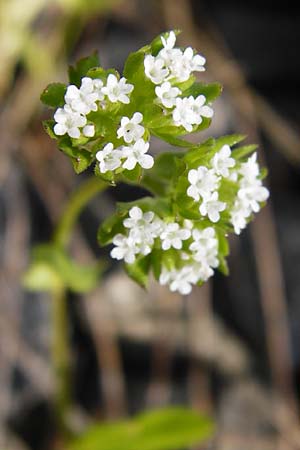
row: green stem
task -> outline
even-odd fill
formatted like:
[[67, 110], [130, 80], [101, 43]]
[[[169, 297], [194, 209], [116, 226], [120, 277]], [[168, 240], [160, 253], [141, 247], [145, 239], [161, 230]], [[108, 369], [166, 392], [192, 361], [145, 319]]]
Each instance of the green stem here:
[[[70, 364], [71, 358], [70, 351], [66, 288], [63, 285], [52, 291], [52, 313], [53, 329], [52, 352], [53, 364], [56, 378], [55, 407], [55, 412], [60, 432], [66, 436], [68, 429], [66, 420], [71, 404], [71, 395]], [[108, 184], [94, 177], [82, 183], [72, 196], [64, 210], [63, 214], [56, 228], [53, 239], [54, 244], [66, 248], [74, 226], [81, 212], [88, 202], [97, 194], [104, 190]]]
[[72, 196], [64, 210], [64, 212], [56, 228], [55, 234], [53, 239], [56, 244], [65, 247], [68, 243], [72, 229], [77, 220], [80, 213], [85, 206], [96, 194], [101, 192], [107, 188], [108, 184], [101, 180], [95, 177], [94, 177], [82, 183], [78, 189]]
[[70, 359], [69, 336], [68, 320], [67, 315], [66, 292], [63, 286], [52, 291], [52, 319], [53, 325], [52, 348], [52, 358], [56, 383], [55, 389], [54, 408], [57, 423], [59, 430], [64, 434], [67, 430], [66, 420], [69, 410], [71, 401], [70, 382]]

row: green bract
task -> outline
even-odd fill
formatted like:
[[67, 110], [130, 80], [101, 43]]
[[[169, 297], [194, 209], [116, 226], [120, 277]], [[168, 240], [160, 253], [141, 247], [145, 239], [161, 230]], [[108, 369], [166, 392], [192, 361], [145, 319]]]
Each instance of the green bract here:
[[[212, 102], [220, 95], [222, 88], [218, 83], [206, 84], [196, 79], [195, 73], [204, 71], [205, 59], [190, 47], [182, 49], [175, 46], [177, 32], [170, 31], [159, 36], [150, 44], [129, 55], [125, 64], [123, 76], [113, 69], [106, 70], [100, 66], [97, 54], [81, 60], [69, 70], [69, 86], [57, 82], [48, 86], [40, 98], [46, 105], [56, 108], [54, 119], [44, 122], [45, 129], [58, 146], [71, 160], [75, 171], [79, 174], [93, 164], [95, 176], [112, 185], [122, 182], [139, 185], [148, 190], [150, 195], [134, 202], [118, 204], [116, 213], [101, 225], [98, 233], [99, 245], [115, 244], [111, 254], [113, 258], [125, 261], [127, 274], [144, 287], [151, 272], [160, 283], [169, 285], [170, 289], [185, 294], [189, 293], [193, 284], [201, 284], [211, 276], [216, 268], [227, 274], [226, 256], [230, 253], [227, 238], [229, 232], [239, 233], [268, 198], [268, 190], [261, 184], [266, 172], [260, 170], [256, 160], [255, 145], [236, 146], [246, 137], [239, 135], [232, 135], [193, 144], [185, 136], [208, 128], [213, 116]], [[162, 140], [162, 151], [154, 158], [151, 154], [151, 136]], [[164, 151], [165, 143], [173, 145], [174, 150]]]

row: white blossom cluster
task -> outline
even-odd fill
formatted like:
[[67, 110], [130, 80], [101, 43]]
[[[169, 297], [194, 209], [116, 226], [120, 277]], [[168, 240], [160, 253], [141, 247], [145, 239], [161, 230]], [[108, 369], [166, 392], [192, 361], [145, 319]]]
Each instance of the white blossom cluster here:
[[240, 234], [241, 230], [245, 228], [247, 224], [247, 218], [249, 218], [252, 213], [257, 213], [260, 209], [260, 203], [266, 201], [269, 196], [269, 192], [267, 188], [262, 185], [262, 181], [259, 177], [259, 167], [257, 161], [257, 155], [255, 152], [244, 164], [243, 162], [237, 172], [236, 177], [239, 184], [239, 188], [236, 199], [230, 214], [231, 222], [234, 228], [236, 234]]
[[227, 204], [219, 200], [219, 194], [218, 190], [220, 186], [221, 177], [227, 178], [231, 175], [229, 169], [235, 166], [235, 160], [231, 156], [231, 150], [228, 145], [224, 145], [213, 157], [210, 162], [210, 168], [204, 166], [200, 166], [196, 169], [190, 170], [188, 174], [188, 180], [190, 184], [187, 190], [187, 195], [193, 198], [196, 202], [200, 202], [199, 209], [200, 216], [208, 216], [209, 220], [215, 223], [220, 220], [220, 212], [224, 211]]
[[[126, 263], [131, 264], [135, 262], [136, 258], [140, 255], [144, 256], [150, 254], [155, 245], [165, 251], [172, 249], [178, 250], [178, 258], [175, 260], [179, 267], [175, 267], [170, 270], [163, 265], [159, 280], [162, 285], [169, 285], [171, 291], [177, 291], [184, 295], [190, 293], [193, 285], [206, 280], [214, 274], [214, 268], [219, 266], [218, 255], [218, 240], [214, 228], [210, 227], [201, 230], [197, 228], [193, 228], [193, 222], [185, 220], [182, 226], [176, 222], [165, 222], [158, 217], [154, 212], [150, 211], [144, 213], [139, 207], [135, 206], [129, 210], [129, 217], [123, 221], [124, 227], [128, 229], [127, 234], [117, 234], [113, 239], [114, 247], [111, 252], [112, 257], [119, 260], [123, 259]], [[187, 240], [187, 249], [183, 250], [183, 242]]]
[[203, 117], [210, 118], [213, 116], [213, 111], [209, 106], [205, 105], [206, 99], [204, 95], [199, 95], [196, 99], [192, 96], [181, 98], [182, 91], [177, 87], [172, 84], [183, 82], [189, 79], [193, 71], [204, 71], [205, 58], [198, 54], [195, 55], [193, 50], [190, 46], [183, 51], [179, 48], [175, 48], [176, 38], [175, 32], [171, 31], [167, 39], [161, 37], [163, 47], [160, 51], [157, 56], [147, 55], [144, 60], [145, 75], [156, 85], [155, 92], [159, 103], [168, 109], [172, 109], [172, 114], [174, 125], [183, 127], [189, 132], [193, 131], [193, 125], [200, 125]]
[[141, 137], [145, 134], [145, 129], [141, 124], [144, 116], [139, 112], [135, 112], [131, 118], [126, 117], [122, 117], [120, 125], [117, 131], [117, 138], [124, 140], [124, 146], [123, 144], [114, 149], [113, 143], [106, 144], [103, 149], [99, 150], [96, 155], [96, 158], [99, 162], [99, 169], [101, 173], [105, 173], [108, 171], [113, 171], [121, 167], [128, 170], [133, 170], [138, 163], [143, 169], [150, 169], [154, 163], [153, 157], [147, 153], [149, 146], [149, 142], [147, 142]]
[[[254, 212], [258, 212], [260, 208], [260, 203], [266, 200], [269, 196], [269, 192], [267, 188], [262, 186], [262, 182], [259, 178], [259, 167], [256, 160], [257, 156], [255, 152], [247, 161], [237, 166], [235, 159], [231, 157], [231, 150], [228, 145], [224, 145], [213, 157], [209, 163], [209, 167], [203, 166], [190, 170], [188, 174], [188, 180], [190, 184], [187, 190], [187, 195], [199, 203], [199, 212], [201, 216], [207, 216], [211, 222], [216, 223], [220, 220], [220, 213], [226, 209], [230, 208], [230, 218], [236, 234], [240, 234], [241, 230], [246, 227], [248, 217]], [[239, 188], [236, 199], [233, 206], [219, 200], [219, 191], [220, 183], [222, 178], [226, 178], [239, 183]]]
[[69, 85], [64, 98], [65, 104], [63, 108], [58, 108], [54, 114], [54, 118], [56, 123], [54, 127], [54, 133], [59, 136], [67, 134], [72, 138], [78, 139], [82, 135], [88, 137], [93, 137], [95, 133], [95, 128], [93, 124], [88, 122], [87, 115], [92, 111], [97, 111], [99, 107], [105, 107], [106, 101], [113, 103], [120, 102], [124, 104], [129, 104], [129, 95], [135, 87], [131, 84], [127, 83], [124, 77], [119, 80], [114, 74], [109, 74], [105, 86], [101, 79], [94, 79], [87, 77], [82, 78], [80, 88], [74, 85]]

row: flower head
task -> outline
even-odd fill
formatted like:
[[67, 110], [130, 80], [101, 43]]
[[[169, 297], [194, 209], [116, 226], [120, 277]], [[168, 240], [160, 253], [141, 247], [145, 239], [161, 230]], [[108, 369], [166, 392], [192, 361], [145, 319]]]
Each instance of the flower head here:
[[116, 169], [121, 166], [121, 159], [123, 155], [122, 151], [119, 149], [114, 149], [113, 144], [111, 143], [107, 143], [103, 149], [97, 152], [96, 157], [100, 164], [99, 165], [100, 171], [101, 173], [105, 173], [108, 171], [112, 171]]
[[188, 239], [191, 235], [191, 231], [188, 229], [184, 228], [180, 228], [179, 224], [175, 222], [171, 223], [168, 223], [165, 227], [160, 236], [160, 238], [162, 242], [162, 248], [163, 250], [167, 250], [171, 248], [172, 247], [176, 249], [181, 249], [182, 247], [182, 241]]
[[242, 182], [242, 186], [238, 193], [238, 197], [245, 205], [245, 206], [250, 208], [254, 212], [258, 212], [260, 209], [260, 203], [266, 201], [269, 196], [269, 192], [267, 188], [263, 186], [261, 180], [257, 179], [253, 179], [252, 181], [247, 180]]
[[214, 156], [211, 161], [212, 166], [217, 174], [222, 176], [223, 177], [228, 178], [230, 175], [229, 169], [234, 167], [235, 165], [235, 160], [229, 156], [231, 156], [231, 150], [229, 146], [228, 145], [224, 145]]
[[54, 119], [56, 123], [54, 127], [54, 133], [59, 136], [67, 134], [72, 138], [80, 138], [80, 132], [79, 128], [85, 126], [87, 121], [85, 116], [77, 112], [74, 112], [69, 105], [65, 105], [65, 107], [57, 109], [54, 115]]
[[154, 163], [154, 158], [150, 155], [146, 154], [149, 148], [149, 143], [144, 141], [143, 139], [139, 139], [133, 146], [123, 147], [123, 155], [126, 159], [122, 167], [128, 170], [133, 170], [138, 163], [142, 168], [146, 169], [150, 169]]
[[173, 118], [175, 126], [183, 126], [190, 133], [193, 129], [193, 125], [199, 125], [202, 121], [202, 117], [206, 117], [209, 118], [213, 116], [213, 111], [211, 108], [204, 104], [206, 100], [205, 96], [201, 95], [196, 98], [192, 97], [193, 96], [182, 98], [176, 98], [175, 107], [173, 111]]
[[187, 190], [187, 196], [192, 197], [195, 201], [199, 201], [201, 196], [204, 200], [210, 197], [213, 191], [217, 190], [219, 183], [219, 177], [215, 174], [214, 170], [208, 168], [204, 166], [199, 166], [198, 169], [193, 169], [189, 171], [188, 176], [188, 181], [190, 182], [190, 186]]
[[99, 94], [95, 92], [94, 85], [94, 80], [88, 77], [84, 77], [81, 81], [81, 85], [79, 89], [74, 85], [69, 85], [66, 92], [65, 97], [65, 101], [72, 109], [72, 110], [80, 113], [86, 115], [92, 111], [96, 111], [98, 107], [97, 106], [96, 101], [99, 100]]
[[139, 252], [139, 249], [133, 238], [129, 236], [125, 236], [121, 234], [117, 234], [113, 239], [113, 243], [115, 246], [110, 253], [112, 258], [119, 260], [124, 259], [126, 263], [131, 264], [135, 261], [136, 257], [135, 255]]
[[167, 108], [172, 108], [176, 103], [176, 98], [181, 94], [181, 90], [180, 89], [176, 87], [172, 87], [172, 86], [169, 82], [165, 82], [160, 86], [155, 87], [155, 92], [160, 102], [164, 106]]
[[107, 80], [106, 85], [102, 89], [102, 93], [105, 94], [112, 103], [119, 102], [126, 104], [130, 103], [129, 95], [135, 87], [132, 84], [126, 83], [126, 78], [122, 77], [120, 80], [113, 74], [109, 74]]
[[218, 200], [218, 192], [214, 192], [211, 196], [203, 201], [199, 208], [199, 211], [201, 215], [205, 216], [207, 215], [210, 220], [215, 223], [219, 221], [220, 217], [220, 212], [224, 211], [226, 207], [226, 203], [222, 202]]
[[165, 80], [169, 73], [169, 70], [165, 67], [165, 63], [163, 59], [158, 57], [155, 57], [151, 55], [146, 55], [144, 62], [145, 73], [146, 77], [150, 79], [154, 84], [160, 84]]
[[117, 137], [119, 138], [123, 137], [123, 138], [126, 143], [130, 143], [134, 141], [134, 142], [140, 139], [143, 135], [145, 131], [144, 127], [139, 123], [141, 123], [143, 119], [143, 115], [136, 111], [130, 120], [128, 117], [122, 117], [121, 121], [121, 125], [119, 129], [117, 131]]

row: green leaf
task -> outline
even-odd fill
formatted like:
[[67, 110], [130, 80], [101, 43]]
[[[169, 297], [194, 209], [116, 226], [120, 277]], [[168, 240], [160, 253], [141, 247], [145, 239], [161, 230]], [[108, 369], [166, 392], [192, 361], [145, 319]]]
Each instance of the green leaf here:
[[140, 50], [139, 51], [131, 53], [129, 55], [125, 63], [123, 72], [124, 76], [127, 80], [132, 80], [136, 75], [140, 68], [141, 67], [143, 67], [145, 55], [145, 51]]
[[[174, 146], [180, 147], [187, 148], [194, 146], [194, 143], [175, 137], [172, 133], [167, 134], [158, 129], [154, 129], [156, 130], [151, 130], [151, 133], [155, 136]], [[162, 130], [165, 131], [167, 130]]]
[[67, 448], [69, 450], [169, 450], [174, 450], [203, 442], [212, 436], [214, 429], [214, 425], [211, 419], [194, 411], [181, 407], [171, 407], [163, 409], [144, 413], [133, 419], [112, 424], [93, 425], [89, 430], [77, 439], [74, 439]]
[[52, 139], [56, 139], [56, 141], [59, 137], [55, 134], [53, 130], [55, 123], [55, 121], [53, 120], [45, 120], [44, 122], [43, 120], [43, 125], [44, 129], [47, 133]]
[[247, 145], [237, 148], [232, 151], [232, 155], [235, 159], [239, 160], [243, 159], [247, 156], [251, 154], [257, 149], [258, 145], [254, 144], [250, 145]]
[[246, 138], [246, 135], [234, 134], [230, 135], [226, 135], [219, 138], [215, 140], [215, 145], [217, 149], [217, 151], [224, 145], [228, 145], [231, 147], [237, 144], [242, 141]]
[[27, 272], [24, 277], [24, 284], [28, 289], [36, 291], [51, 291], [59, 287], [63, 287], [77, 293], [83, 293], [88, 292], [96, 286], [104, 269], [104, 264], [100, 262], [88, 265], [81, 265], [72, 260], [70, 256], [61, 248], [53, 244], [43, 244], [35, 247], [32, 254], [32, 262]]
[[82, 148], [78, 148], [73, 146], [73, 142], [69, 136], [64, 136], [58, 140], [58, 146], [66, 155], [70, 157], [74, 169], [77, 174], [81, 173], [89, 167], [94, 160], [93, 154], [86, 150]]
[[173, 187], [172, 185], [175, 180], [182, 174], [186, 166], [184, 162], [181, 158], [182, 154], [173, 152], [167, 152], [161, 154], [156, 157], [154, 166], [149, 170], [145, 171], [141, 183], [141, 185], [147, 189], [155, 195], [162, 196], [168, 195], [168, 194]]
[[194, 82], [193, 85], [183, 92], [184, 97], [187, 97], [192, 96], [195, 98], [199, 96], [200, 95], [204, 95], [206, 98], [206, 103], [209, 103], [215, 100], [221, 94], [222, 90], [222, 86], [218, 83], [216, 83], [206, 84], [198, 82]]
[[69, 78], [70, 84], [74, 84], [78, 87], [80, 87], [81, 83], [81, 79], [85, 76], [86, 76], [89, 70], [95, 67], [100, 66], [100, 62], [99, 58], [98, 53], [96, 50], [92, 55], [83, 58], [78, 61], [75, 66], [70, 66], [69, 69]]
[[66, 91], [67, 88], [65, 84], [61, 83], [52, 83], [47, 86], [42, 93], [40, 97], [41, 101], [46, 105], [54, 108], [63, 106], [65, 102], [64, 98]]
[[148, 276], [151, 266], [151, 256], [149, 255], [147, 256], [136, 260], [134, 263], [130, 264], [125, 264], [125, 268], [126, 272], [130, 278], [131, 278], [141, 286], [141, 287], [146, 288], [148, 283]]
[[30, 291], [36, 291], [47, 292], [62, 288], [63, 287], [63, 283], [59, 274], [54, 270], [52, 266], [46, 262], [38, 261], [36, 262], [32, 262], [23, 277], [23, 284], [26, 289]]
[[76, 173], [79, 174], [86, 170], [91, 164], [93, 161], [93, 156], [88, 152], [83, 150], [79, 150], [77, 156], [71, 159], [73, 167]]
[[141, 208], [143, 212], [152, 211], [160, 217], [165, 218], [172, 215], [171, 205], [169, 199], [165, 198], [155, 197], [156, 198], [150, 197], [144, 197], [140, 199], [132, 202], [118, 202], [117, 207], [118, 211], [122, 214], [127, 214], [130, 208], [137, 206]]
[[140, 181], [142, 176], [142, 169], [140, 165], [138, 163], [133, 170], [126, 170], [128, 169], [123, 170], [122, 174], [126, 180], [132, 183], [136, 183]]
[[117, 234], [124, 232], [123, 219], [127, 214], [127, 210], [122, 211], [118, 210], [117, 212], [105, 220], [98, 229], [97, 238], [100, 245], [103, 246], [107, 245], [112, 242], [113, 237]]

